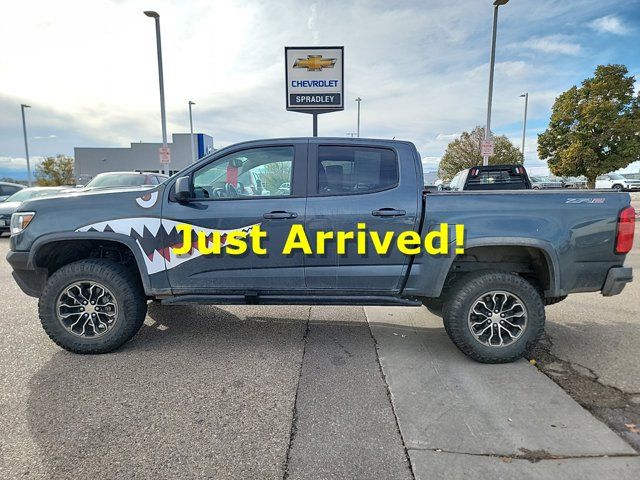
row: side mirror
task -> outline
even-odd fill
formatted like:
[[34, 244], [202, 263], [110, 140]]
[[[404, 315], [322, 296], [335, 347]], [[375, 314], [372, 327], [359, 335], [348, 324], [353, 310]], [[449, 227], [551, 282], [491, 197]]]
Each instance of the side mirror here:
[[175, 185], [175, 197], [177, 201], [182, 202], [186, 202], [190, 200], [192, 196], [191, 191], [190, 177], [184, 176], [177, 179]]

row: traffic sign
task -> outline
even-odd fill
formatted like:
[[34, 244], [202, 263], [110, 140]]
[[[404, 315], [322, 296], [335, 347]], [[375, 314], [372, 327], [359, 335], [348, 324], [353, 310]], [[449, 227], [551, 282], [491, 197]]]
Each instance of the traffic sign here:
[[166, 147], [160, 147], [158, 151], [159, 153], [159, 160], [161, 164], [168, 164], [171, 162], [170, 153], [170, 148]]
[[481, 155], [484, 156], [493, 156], [494, 154], [494, 141], [492, 140], [483, 140], [481, 144]]

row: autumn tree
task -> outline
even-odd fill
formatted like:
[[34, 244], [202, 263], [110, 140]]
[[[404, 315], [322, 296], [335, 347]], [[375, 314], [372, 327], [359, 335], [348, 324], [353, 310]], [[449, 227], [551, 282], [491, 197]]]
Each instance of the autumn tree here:
[[75, 183], [74, 176], [74, 158], [61, 155], [54, 157], [47, 157], [35, 168], [35, 177], [39, 186], [49, 186], [72, 185]]
[[[455, 176], [459, 171], [476, 166], [482, 165], [483, 161], [483, 157], [481, 153], [481, 143], [484, 139], [484, 127], [477, 126], [470, 132], [463, 132], [460, 137], [450, 142], [439, 164], [438, 173], [439, 178], [445, 180], [449, 180]], [[522, 154], [511, 142], [505, 135], [501, 136], [494, 136], [494, 155], [489, 157], [489, 165], [504, 164], [522, 164], [524, 159]]]
[[634, 94], [634, 77], [628, 74], [627, 68], [623, 65], [601, 65], [596, 68], [594, 76], [583, 81], [580, 87], [575, 86], [560, 95], [555, 101], [548, 129], [538, 136], [538, 154], [540, 159], [546, 160], [552, 173], [561, 176], [575, 176], [584, 175], [587, 179], [589, 187], [593, 188], [597, 176], [623, 168], [640, 158], [640, 96]]

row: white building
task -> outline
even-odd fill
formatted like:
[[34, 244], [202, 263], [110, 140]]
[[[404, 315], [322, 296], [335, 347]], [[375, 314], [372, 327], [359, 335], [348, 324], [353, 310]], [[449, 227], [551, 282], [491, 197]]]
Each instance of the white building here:
[[[77, 184], [85, 184], [98, 173], [113, 171], [129, 171], [136, 170], [152, 172], [162, 172], [163, 166], [159, 161], [159, 149], [163, 145], [160, 143], [131, 143], [130, 147], [115, 148], [109, 147], [74, 147], [75, 163], [74, 172]], [[172, 141], [168, 144], [171, 154], [171, 162], [168, 166], [170, 173], [172, 174], [182, 169], [191, 163], [190, 133], [184, 134], [172, 134]], [[194, 133], [194, 156], [198, 159], [214, 151], [212, 136], [200, 133]]]

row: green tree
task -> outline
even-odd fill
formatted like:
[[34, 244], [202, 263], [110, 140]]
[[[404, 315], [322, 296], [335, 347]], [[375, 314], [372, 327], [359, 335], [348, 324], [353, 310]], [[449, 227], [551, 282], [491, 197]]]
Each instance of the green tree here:
[[54, 157], [48, 157], [41, 162], [35, 169], [35, 176], [38, 186], [49, 186], [72, 185], [75, 183], [73, 171], [74, 171], [74, 158], [61, 155]]
[[584, 175], [587, 179], [589, 187], [593, 188], [597, 176], [623, 168], [640, 158], [640, 96], [634, 96], [634, 77], [628, 74], [627, 68], [623, 65], [601, 65], [596, 68], [594, 76], [583, 81], [580, 87], [575, 86], [560, 95], [555, 101], [548, 129], [538, 136], [538, 152], [539, 158], [546, 160], [552, 173], [562, 176], [575, 176]]
[[[450, 142], [439, 164], [438, 173], [439, 178], [446, 180], [451, 180], [459, 171], [476, 166], [482, 165], [483, 161], [483, 157], [481, 153], [481, 143], [484, 138], [485, 127], [476, 126], [471, 132], [463, 132], [459, 138]], [[494, 136], [494, 155], [489, 158], [489, 165], [504, 164], [522, 164], [524, 159], [522, 153], [511, 143], [507, 137], [503, 136]]]

